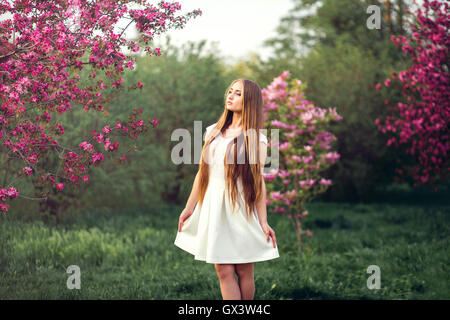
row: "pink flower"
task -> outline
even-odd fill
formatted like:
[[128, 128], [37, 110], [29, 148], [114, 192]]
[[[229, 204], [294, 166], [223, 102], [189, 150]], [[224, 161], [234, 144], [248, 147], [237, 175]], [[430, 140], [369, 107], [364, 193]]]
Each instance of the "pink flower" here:
[[295, 131], [289, 133], [285, 133], [286, 136], [290, 138], [294, 138], [297, 134], [297, 132]]
[[11, 187], [7, 190], [2, 188], [1, 190], [0, 188], [0, 198], [3, 202], [4, 201], [6, 200], [6, 196], [10, 198], [10, 199], [14, 199], [14, 198], [18, 197], [18, 192], [16, 188], [12, 187]]
[[111, 142], [109, 138], [107, 138], [105, 142], [105, 146], [104, 144], [105, 148], [105, 150], [106, 152], [111, 144]]
[[280, 121], [277, 120], [273, 120], [271, 124], [275, 127], [278, 128], [283, 127], [284, 125], [284, 123]]
[[292, 190], [287, 192], [286, 195], [289, 197], [293, 198], [297, 196], [297, 191], [296, 189], [292, 189]]
[[83, 142], [79, 145], [83, 150], [90, 152], [93, 152], [94, 151], [94, 147], [89, 143], [85, 141]]
[[277, 200], [281, 199], [280, 191], [275, 191], [277, 192], [272, 192], [271, 191], [270, 196], [273, 200]]
[[308, 186], [308, 182], [304, 180], [302, 180], [298, 182], [301, 187], [305, 187]]
[[336, 160], [340, 158], [340, 155], [336, 152], [330, 152], [321, 156], [322, 160], [326, 161], [324, 162], [334, 163]]
[[30, 176], [33, 172], [32, 168], [28, 167], [24, 167], [23, 169], [25, 174], [29, 176], [29, 174]]
[[107, 134], [112, 131], [112, 130], [109, 125], [108, 125], [104, 127], [102, 131], [103, 133]]
[[284, 79], [285, 78], [290, 77], [291, 73], [289, 71], [285, 71], [279, 76]]
[[319, 184], [324, 185], [329, 185], [331, 184], [331, 180], [330, 179], [326, 180], [328, 179], [324, 179], [322, 178], [319, 183]]
[[37, 154], [38, 153], [34, 152], [32, 154], [27, 157], [27, 160], [32, 163], [35, 164], [37, 163]]
[[60, 124], [56, 124], [55, 128], [56, 128], [58, 133], [62, 135], [64, 134], [64, 129]]
[[3, 212], [7, 212], [8, 210], [9, 205], [7, 204], [0, 203], [0, 211]]
[[290, 143], [289, 141], [288, 141], [284, 143], [279, 146], [279, 150], [285, 150], [289, 148], [291, 144]]
[[276, 103], [270, 102], [271, 103], [267, 103], [264, 107], [266, 108], [264, 109], [271, 110], [276, 110], [278, 109], [278, 105]]
[[158, 126], [159, 120], [158, 120], [154, 117], [151, 123], [153, 127], [154, 127]]
[[99, 143], [104, 143], [104, 137], [103, 135], [99, 133], [98, 135], [97, 133], [94, 137], [95, 140]]
[[63, 183], [59, 183], [55, 185], [55, 186], [58, 191], [62, 191], [64, 188], [65, 184]]
[[266, 182], [272, 182], [276, 177], [276, 175], [268, 173], [269, 174], [263, 174], [264, 179], [268, 181]]
[[101, 153], [96, 153], [92, 155], [92, 156], [93, 163], [96, 167], [99, 163], [100, 162], [104, 160], [103, 154]]
[[278, 172], [278, 175], [282, 178], [288, 177], [290, 174], [290, 172], [286, 170], [281, 170], [281, 168]]
[[308, 163], [313, 161], [313, 156], [311, 155], [309, 156], [302, 156], [301, 159], [304, 163]]

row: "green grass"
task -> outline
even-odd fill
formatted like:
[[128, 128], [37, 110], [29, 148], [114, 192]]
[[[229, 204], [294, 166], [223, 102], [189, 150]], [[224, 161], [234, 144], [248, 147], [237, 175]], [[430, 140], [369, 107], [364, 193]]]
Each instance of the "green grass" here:
[[[220, 288], [214, 265], [195, 260], [193, 256], [174, 245], [178, 218], [181, 208], [168, 206], [157, 212], [144, 211], [129, 213], [104, 214], [92, 212], [60, 225], [46, 225], [41, 222], [19, 221], [12, 212], [0, 217], [0, 299], [221, 299]], [[449, 215], [449, 206], [398, 205], [386, 204], [335, 204], [313, 203], [308, 206], [309, 214], [304, 223], [313, 233], [312, 237], [304, 237], [304, 251], [302, 256], [297, 254], [296, 238], [291, 222], [285, 217], [269, 213], [269, 222], [277, 236], [280, 258], [255, 264], [255, 299], [450, 299], [448, 263]], [[70, 265], [78, 265], [81, 270], [81, 290], [67, 290], [66, 282], [69, 276], [65, 269]], [[381, 271], [381, 289], [368, 290], [366, 283], [369, 275], [366, 270], [369, 265], [378, 265]]]

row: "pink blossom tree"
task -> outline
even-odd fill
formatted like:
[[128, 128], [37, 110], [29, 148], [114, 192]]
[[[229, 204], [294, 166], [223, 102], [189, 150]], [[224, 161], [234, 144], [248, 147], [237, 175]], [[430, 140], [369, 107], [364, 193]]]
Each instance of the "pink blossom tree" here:
[[[298, 250], [302, 253], [302, 243], [301, 238], [302, 234], [313, 235], [310, 230], [302, 231], [302, 222], [308, 213], [305, 205], [320, 194], [326, 191], [332, 181], [321, 176], [321, 173], [335, 163], [340, 156], [337, 152], [331, 150], [331, 144], [337, 139], [331, 132], [327, 131], [331, 122], [335, 120], [342, 120], [341, 116], [337, 114], [335, 108], [326, 110], [315, 106], [309, 101], [305, 99], [303, 91], [307, 87], [299, 80], [295, 79], [291, 80], [290, 85], [285, 81], [290, 75], [289, 71], [285, 71], [268, 86], [262, 90], [264, 105], [264, 119], [270, 140], [269, 144], [270, 148], [277, 147], [279, 151], [279, 167], [264, 175], [269, 195], [267, 202], [269, 206], [269, 211], [275, 213], [286, 214], [291, 221], [295, 230], [298, 242]], [[279, 129], [279, 142], [272, 140], [270, 133], [271, 129]]]
[[[450, 108], [450, 78], [448, 69], [450, 40], [449, 35], [449, 4], [445, 2], [424, 0], [415, 13], [417, 21], [411, 26], [412, 34], [408, 36], [391, 36], [391, 40], [407, 54], [411, 56], [411, 67], [398, 73], [394, 72], [384, 82], [384, 86], [399, 88], [404, 99], [394, 104], [389, 101], [384, 102], [389, 106], [391, 114], [383, 121], [377, 118], [375, 122], [381, 132], [392, 132], [393, 136], [387, 141], [387, 145], [399, 148], [402, 143], [406, 148], [406, 153], [412, 156], [413, 165], [405, 164], [395, 170], [400, 175], [395, 179], [400, 182], [406, 178], [412, 178], [414, 186], [429, 184], [434, 186], [434, 190], [437, 191], [436, 181], [445, 181], [450, 168], [449, 163], [450, 138], [449, 130]], [[383, 84], [377, 83], [376, 90], [382, 89]]]
[[[152, 126], [158, 126], [158, 119], [144, 121], [140, 116], [143, 112], [142, 108], [132, 109], [127, 119], [118, 119], [102, 128], [93, 128], [91, 132], [86, 132], [86, 138], [73, 142], [73, 146], [61, 146], [57, 137], [64, 134], [64, 129], [55, 116], [71, 111], [71, 107], [79, 105], [86, 111], [107, 113], [106, 104], [114, 93], [104, 96], [105, 89], [120, 90], [124, 87], [122, 76], [126, 67], [133, 69], [135, 58], [122, 54], [120, 46], [125, 46], [133, 52], [138, 52], [142, 45], [149, 56], [162, 54], [159, 48], [152, 49], [149, 45], [156, 34], [160, 34], [171, 28], [183, 28], [187, 20], [202, 14], [201, 10], [195, 10], [183, 16], [175, 16], [175, 12], [181, 9], [180, 4], [161, 1], [155, 6], [144, 0], [94, 0], [90, 1], [72, 0], [41, 1], [35, 0], [17, 0], [13, 2], [0, 0], [0, 15], [9, 12], [12, 18], [0, 21], [0, 146], [4, 160], [4, 175], [0, 182], [0, 212], [8, 212], [7, 200], [19, 197], [39, 200], [48, 199], [50, 194], [65, 191], [68, 185], [76, 188], [90, 179], [89, 167], [101, 165], [107, 156], [119, 163], [126, 161], [126, 153], [118, 154], [119, 144], [113, 137], [122, 136], [131, 145]], [[34, 178], [33, 183], [40, 186], [41, 197], [32, 198], [20, 194], [14, 185], [21, 178]], [[126, 40], [122, 35], [133, 22], [140, 34], [137, 42]], [[60, 162], [51, 171], [43, 167], [49, 154], [56, 155]], [[88, 85], [82, 86], [78, 73], [86, 67], [90, 72]], [[113, 29], [120, 18], [129, 20], [128, 25], [118, 33]], [[128, 89], [143, 88], [139, 81]], [[140, 9], [129, 9], [132, 4], [140, 5]]]

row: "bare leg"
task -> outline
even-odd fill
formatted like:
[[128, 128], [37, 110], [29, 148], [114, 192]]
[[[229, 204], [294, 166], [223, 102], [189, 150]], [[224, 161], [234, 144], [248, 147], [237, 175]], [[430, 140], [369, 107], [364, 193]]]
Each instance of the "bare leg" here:
[[254, 263], [246, 263], [242, 264], [236, 264], [236, 272], [239, 278], [239, 286], [242, 300], [253, 300], [255, 291], [254, 276]]
[[216, 271], [219, 278], [221, 291], [223, 300], [241, 300], [241, 293], [237, 281], [235, 277], [235, 264], [215, 264]]

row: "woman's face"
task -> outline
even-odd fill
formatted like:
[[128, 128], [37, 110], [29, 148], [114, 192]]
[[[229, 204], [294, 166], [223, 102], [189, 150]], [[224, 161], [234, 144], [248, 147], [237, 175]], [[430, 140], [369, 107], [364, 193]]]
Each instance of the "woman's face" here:
[[243, 90], [241, 82], [238, 81], [233, 84], [229, 91], [227, 95], [226, 106], [227, 104], [227, 109], [234, 112], [241, 112], [243, 106], [242, 102], [243, 98]]

